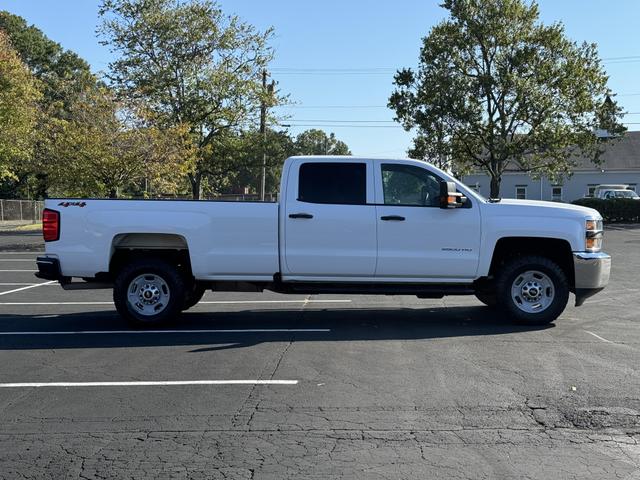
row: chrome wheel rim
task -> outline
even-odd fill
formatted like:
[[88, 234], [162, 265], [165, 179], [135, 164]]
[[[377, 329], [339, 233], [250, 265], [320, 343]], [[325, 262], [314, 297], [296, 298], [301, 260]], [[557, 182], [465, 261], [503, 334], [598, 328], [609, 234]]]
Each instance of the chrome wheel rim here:
[[133, 279], [130, 283], [128, 289], [128, 302], [133, 311], [144, 316], [151, 316], [159, 314], [167, 308], [170, 297], [170, 290], [166, 282], [160, 276], [153, 274], [142, 274]]
[[539, 271], [533, 270], [528, 270], [517, 275], [512, 284], [511, 289], [511, 298], [518, 309], [526, 313], [533, 314], [541, 312], [547, 309], [552, 303], [555, 297], [555, 289], [552, 280], [545, 274]]

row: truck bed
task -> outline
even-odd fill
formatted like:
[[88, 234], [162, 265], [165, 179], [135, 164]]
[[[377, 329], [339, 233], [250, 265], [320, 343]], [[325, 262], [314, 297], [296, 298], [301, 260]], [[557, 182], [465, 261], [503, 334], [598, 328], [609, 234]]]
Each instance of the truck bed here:
[[278, 246], [278, 203], [174, 200], [103, 200], [81, 199], [48, 199], [44, 207], [60, 212], [61, 233], [60, 241], [46, 243], [46, 253], [59, 258], [63, 276], [92, 277], [98, 272], [109, 271], [109, 260], [114, 249], [137, 247], [146, 243], [145, 235], [166, 234], [161, 236], [155, 235], [150, 248], [160, 249], [166, 246], [184, 245], [188, 249], [193, 273], [197, 279], [223, 280], [227, 278], [253, 280], [270, 280], [279, 269]]

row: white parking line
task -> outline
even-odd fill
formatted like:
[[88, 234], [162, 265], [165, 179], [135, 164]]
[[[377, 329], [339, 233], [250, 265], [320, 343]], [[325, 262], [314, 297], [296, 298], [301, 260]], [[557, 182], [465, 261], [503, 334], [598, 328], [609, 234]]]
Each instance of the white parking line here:
[[596, 334], [590, 331], [584, 330], [587, 333], [604, 342], [609, 343], [615, 343]]
[[[204, 301], [198, 302], [198, 305], [205, 304], [298, 304], [331, 303], [350, 303], [351, 299], [342, 299], [340, 300], [266, 300], [242, 301]], [[113, 305], [113, 301], [93, 302], [82, 302], [77, 302], [0, 302], [0, 305], [17, 306], [51, 305]], [[3, 292], [7, 294], [12, 292]], [[37, 284], [41, 286], [45, 284]]]
[[45, 254], [45, 252], [30, 252], [26, 251], [22, 252], [12, 251], [0, 251], [0, 255], [38, 255]]
[[9, 294], [29, 289], [39, 287], [45, 285], [49, 285], [58, 282], [54, 280], [52, 281], [46, 282], [27, 286], [7, 291], [3, 292], [0, 292], [0, 296]]
[[347, 299], [321, 299], [309, 300], [306, 299], [302, 300], [257, 300], [241, 301], [243, 300], [235, 301], [202, 301], [198, 304], [242, 304], [246, 303], [255, 304], [286, 303], [310, 304], [311, 303], [349, 303], [353, 300]]
[[174, 330], [99, 330], [75, 331], [0, 331], [0, 336], [16, 336], [39, 335], [79, 335], [102, 334], [183, 334], [206, 333], [322, 333], [331, 332], [331, 329], [312, 328], [298, 329], [294, 328], [290, 329], [267, 328], [263, 329], [206, 329]]
[[41, 382], [19, 383], [0, 383], [0, 388], [28, 388], [51, 387], [103, 387], [126, 386], [173, 386], [196, 385], [294, 385], [298, 384], [298, 380], [193, 380], [189, 381], [134, 381], [112, 382]]

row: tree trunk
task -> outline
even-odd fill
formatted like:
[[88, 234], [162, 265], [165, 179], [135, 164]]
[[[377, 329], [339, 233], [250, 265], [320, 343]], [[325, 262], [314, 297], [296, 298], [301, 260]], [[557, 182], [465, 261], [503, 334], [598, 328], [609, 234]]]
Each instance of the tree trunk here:
[[111, 187], [109, 193], [109, 198], [114, 199], [118, 197], [117, 188], [118, 187]]
[[199, 200], [201, 196], [201, 185], [202, 175], [199, 171], [189, 175], [189, 180], [191, 185], [192, 191], [192, 198], [195, 200]]
[[48, 197], [48, 179], [47, 174], [36, 174], [37, 183], [36, 184], [36, 191], [33, 198], [43, 199]]
[[500, 176], [498, 176], [492, 173], [491, 175], [490, 190], [490, 198], [499, 198], [500, 192], [500, 186], [501, 180]]

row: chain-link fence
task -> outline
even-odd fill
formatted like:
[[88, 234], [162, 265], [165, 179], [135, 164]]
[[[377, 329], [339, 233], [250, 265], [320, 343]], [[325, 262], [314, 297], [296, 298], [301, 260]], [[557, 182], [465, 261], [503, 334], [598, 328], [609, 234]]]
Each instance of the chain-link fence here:
[[[210, 195], [201, 197], [201, 200], [209, 200], [222, 201], [239, 202], [243, 201], [250, 202], [262, 202], [259, 194], [244, 194], [226, 193], [228, 194]], [[168, 200], [191, 200], [192, 196], [189, 194], [185, 194], [181, 195], [166, 195], [157, 197], [157, 199]], [[265, 196], [264, 202], [272, 203], [278, 201], [278, 193], [266, 193]], [[135, 200], [139, 198], [131, 198], [131, 200]]]
[[[257, 202], [261, 201], [259, 194], [221, 194], [217, 196], [206, 197], [211, 200], [226, 201], [242, 201]], [[277, 202], [277, 194], [266, 193], [264, 202]]]
[[44, 201], [24, 200], [8, 200], [0, 199], [0, 221], [4, 222], [9, 221], [14, 222], [31, 222], [35, 223], [41, 221], [41, 216], [44, 205]]

